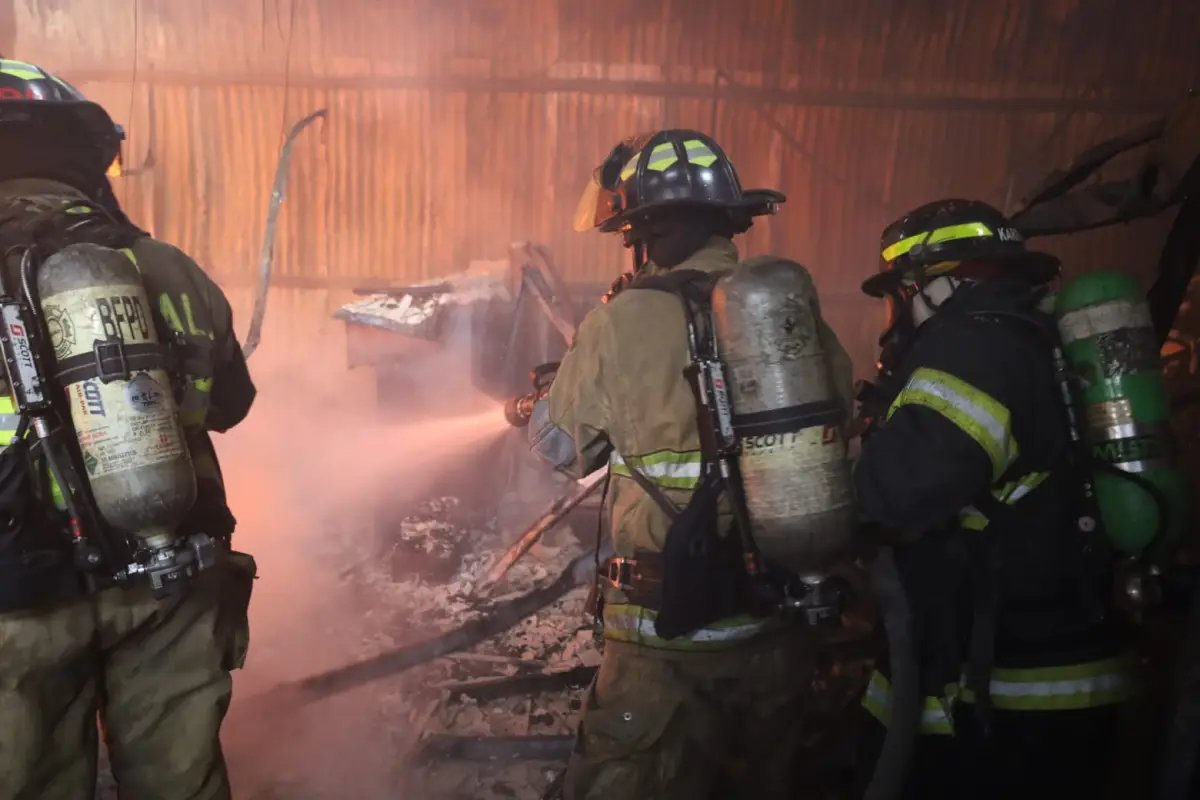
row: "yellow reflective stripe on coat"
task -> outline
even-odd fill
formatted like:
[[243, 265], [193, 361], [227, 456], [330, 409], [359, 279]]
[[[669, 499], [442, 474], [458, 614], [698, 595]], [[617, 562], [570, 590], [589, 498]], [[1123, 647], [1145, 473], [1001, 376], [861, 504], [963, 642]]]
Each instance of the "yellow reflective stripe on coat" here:
[[1011, 433], [1011, 415], [1008, 409], [989, 395], [966, 382], [948, 373], [928, 368], [917, 368], [889, 409], [888, 418], [899, 408], [906, 405], [920, 405], [937, 412], [973, 439], [984, 450], [992, 464], [994, 480], [998, 480], [1016, 459], [1019, 453], [1017, 444]]
[[4, 391], [0, 393], [0, 454], [4, 451], [16, 437], [20, 422], [20, 415], [11, 393]]
[[[933, 735], [953, 735], [954, 731], [951, 701], [942, 698], [927, 696], [924, 700], [919, 733]], [[862, 706], [885, 727], [889, 726], [891, 693], [889, 679], [877, 670], [872, 673], [862, 700]]]
[[742, 616], [725, 619], [686, 635], [669, 640], [662, 639], [656, 635], [654, 625], [658, 613], [650, 609], [632, 604], [609, 604], [604, 607], [604, 634], [606, 639], [667, 650], [718, 650], [727, 649], [758, 635], [776, 624], [776, 620]]
[[883, 261], [890, 262], [898, 257], [907, 253], [918, 244], [929, 245], [970, 238], [986, 238], [995, 236], [994, 232], [988, 227], [981, 223], [966, 223], [927, 231], [904, 239], [891, 245], [882, 251], [881, 256]]
[[[1021, 669], [997, 668], [993, 670], [989, 690], [991, 706], [998, 710], [1023, 711], [1051, 711], [1093, 708], [1119, 704], [1131, 698], [1134, 694], [1133, 663], [1130, 658], [1112, 658], [1077, 665]], [[973, 693], [964, 689], [960, 698], [965, 702], [974, 702]]]
[[[999, 501], [1007, 505], [1012, 505], [1031, 492], [1049, 476], [1050, 472], [1032, 472], [1014, 481], [992, 490], [992, 495]], [[967, 530], [983, 531], [988, 523], [987, 517], [974, 506], [966, 506], [959, 514], [960, 525]]]
[[[0, 454], [5, 451], [16, 437], [21, 418], [11, 397], [0, 397]], [[49, 472], [43, 468], [48, 482], [52, 501], [59, 510], [65, 509], [66, 505], [62, 491], [57, 482]]]
[[701, 475], [702, 457], [700, 451], [658, 451], [640, 456], [623, 457], [614, 450], [610, 457], [610, 468], [613, 475], [631, 478], [630, 466], [638, 469], [639, 473], [658, 486], [669, 489], [694, 489]]
[[[0, 453], [2, 453], [10, 446], [17, 435], [21, 417], [11, 394], [0, 396]], [[53, 502], [60, 510], [66, 508], [65, 499], [59, 486], [52, 476], [46, 470], [46, 475]]]
[[213, 378], [192, 378], [188, 377], [189, 389], [195, 391], [185, 391], [181, 399], [179, 409], [180, 421], [186, 430], [204, 430], [208, 412], [211, 402], [209, 398], [211, 394]]

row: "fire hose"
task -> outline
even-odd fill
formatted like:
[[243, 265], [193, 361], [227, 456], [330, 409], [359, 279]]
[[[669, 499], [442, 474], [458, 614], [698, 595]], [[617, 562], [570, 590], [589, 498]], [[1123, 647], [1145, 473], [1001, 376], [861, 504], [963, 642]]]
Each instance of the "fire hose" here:
[[887, 733], [875, 765], [871, 780], [864, 794], [864, 800], [892, 800], [901, 796], [911, 767], [919, 735], [923, 701], [921, 693], [919, 668], [912, 628], [911, 612], [905, 590], [895, 563], [892, 548], [881, 547], [867, 566], [882, 611], [883, 623], [888, 642], [890, 681], [890, 693], [886, 707], [888, 718]]

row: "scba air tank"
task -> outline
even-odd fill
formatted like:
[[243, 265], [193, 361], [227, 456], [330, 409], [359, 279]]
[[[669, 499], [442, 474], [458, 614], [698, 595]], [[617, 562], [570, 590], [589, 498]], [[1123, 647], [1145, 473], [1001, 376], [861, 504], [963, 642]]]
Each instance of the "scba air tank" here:
[[[1093, 478], [1102, 526], [1114, 547], [1123, 554], [1138, 555], [1161, 529], [1166, 544], [1175, 541], [1183, 529], [1188, 503], [1184, 475], [1171, 466], [1170, 412], [1160, 363], [1159, 348], [1148, 306], [1136, 280], [1122, 273], [1100, 272], [1083, 276], [1066, 285], [1056, 296], [1055, 312], [1075, 395], [1081, 434], [1097, 467]], [[1148, 482], [1155, 491], [1121, 476], [1122, 471]]]
[[741, 443], [739, 461], [754, 540], [765, 559], [805, 578], [819, 578], [851, 552], [854, 536], [851, 481], [843, 432], [843, 406], [833, 389], [830, 370], [818, 330], [819, 315], [815, 288], [807, 269], [794, 262], [772, 257], [747, 261], [718, 282], [713, 293], [713, 317], [720, 358], [725, 366], [735, 435]]
[[[196, 499], [196, 480], [143, 282], [131, 255], [102, 246], [85, 243], [70, 245], [46, 259], [36, 273], [40, 302], [55, 357], [57, 383], [66, 393], [86, 475], [100, 516], [112, 527], [151, 548], [167, 546]], [[101, 360], [105, 374], [97, 374], [96, 361]]]

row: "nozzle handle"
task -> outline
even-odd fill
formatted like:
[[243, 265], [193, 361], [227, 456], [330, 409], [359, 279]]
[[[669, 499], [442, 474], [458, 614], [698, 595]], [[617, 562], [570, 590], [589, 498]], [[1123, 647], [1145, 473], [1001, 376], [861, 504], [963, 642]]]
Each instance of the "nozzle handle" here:
[[504, 411], [506, 420], [512, 427], [523, 428], [529, 424], [532, 414], [534, 404], [537, 398], [537, 392], [509, 399], [505, 404]]

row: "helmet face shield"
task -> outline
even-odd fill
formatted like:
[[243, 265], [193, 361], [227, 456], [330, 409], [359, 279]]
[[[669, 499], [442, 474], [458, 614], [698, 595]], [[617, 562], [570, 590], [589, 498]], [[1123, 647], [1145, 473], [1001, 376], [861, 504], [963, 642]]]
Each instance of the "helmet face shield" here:
[[573, 229], [577, 232], [585, 232], [598, 226], [599, 222], [602, 222], [600, 206], [603, 192], [598, 181], [598, 168], [586, 185], [579, 199], [573, 218]]
[[913, 300], [919, 290], [914, 282], [910, 280], [902, 280], [884, 293], [887, 307], [887, 314], [885, 328], [879, 339], [879, 345], [884, 346], [886, 342], [892, 339], [899, 333], [915, 330], [912, 309]]
[[573, 219], [573, 230], [580, 232], [598, 228], [621, 211], [621, 202], [617, 191], [623, 178], [622, 171], [639, 153], [642, 148], [656, 134], [652, 133], [641, 133], [625, 138], [614, 147], [602, 163], [593, 170], [591, 177], [579, 199]]

